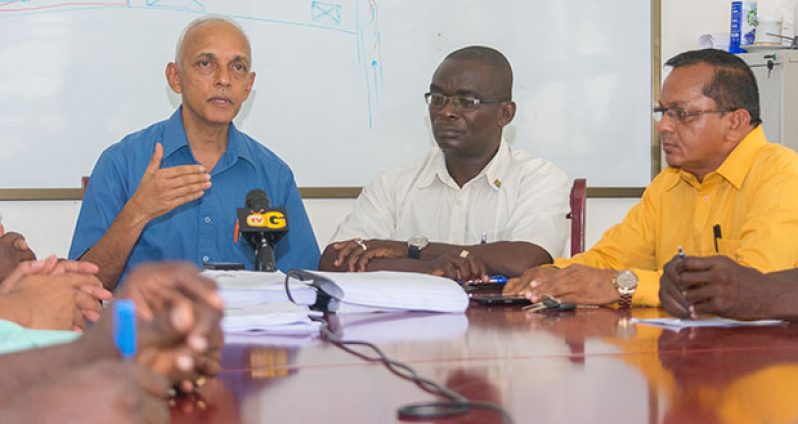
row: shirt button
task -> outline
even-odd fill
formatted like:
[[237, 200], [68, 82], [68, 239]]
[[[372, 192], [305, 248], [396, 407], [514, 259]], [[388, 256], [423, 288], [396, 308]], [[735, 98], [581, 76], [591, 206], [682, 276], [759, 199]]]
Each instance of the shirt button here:
[[210, 260], [211, 259], [207, 256], [203, 256], [202, 260], [204, 264], [205, 263], [208, 263]]
[[204, 218], [204, 222], [207, 224], [210, 224], [212, 221], [211, 217], [207, 216]]
[[709, 195], [705, 195], [703, 198], [704, 201], [707, 202], [710, 200], [710, 196]]

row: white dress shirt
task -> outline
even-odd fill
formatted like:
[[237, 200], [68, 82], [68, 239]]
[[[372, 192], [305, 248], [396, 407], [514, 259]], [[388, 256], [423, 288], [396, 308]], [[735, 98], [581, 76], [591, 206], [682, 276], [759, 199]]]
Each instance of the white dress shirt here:
[[487, 242], [504, 241], [526, 241], [542, 247], [554, 258], [563, 254], [568, 234], [566, 216], [568, 212], [569, 180], [565, 173], [553, 164], [543, 159], [532, 157], [524, 151], [511, 148], [503, 139], [497, 153], [480, 173], [460, 188], [447, 171], [443, 152], [437, 147], [433, 148], [424, 160], [411, 166], [385, 172], [375, 181], [365, 187], [356, 202], [353, 210], [338, 227], [330, 242], [361, 237], [365, 239], [387, 239], [404, 241], [415, 235], [426, 236], [430, 241], [461, 245], [479, 244], [485, 235]]

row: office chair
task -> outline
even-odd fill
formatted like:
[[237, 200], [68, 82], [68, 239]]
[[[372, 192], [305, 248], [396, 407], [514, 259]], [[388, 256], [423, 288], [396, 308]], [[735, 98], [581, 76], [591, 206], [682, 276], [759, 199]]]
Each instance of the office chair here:
[[585, 229], [586, 207], [586, 178], [578, 178], [574, 180], [571, 190], [569, 198], [571, 210], [566, 216], [571, 222], [571, 257], [584, 251], [585, 247]]

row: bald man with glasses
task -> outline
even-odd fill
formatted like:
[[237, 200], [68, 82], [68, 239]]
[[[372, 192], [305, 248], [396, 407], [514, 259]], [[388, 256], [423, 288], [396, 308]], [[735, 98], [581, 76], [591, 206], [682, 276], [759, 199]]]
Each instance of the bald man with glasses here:
[[[761, 123], [757, 83], [749, 67], [738, 57], [720, 50], [707, 49], [682, 53], [665, 63], [673, 69], [664, 83], [659, 104], [653, 111], [668, 166], [650, 184], [639, 203], [632, 208], [621, 223], [609, 229], [593, 248], [570, 259], [555, 259], [554, 267], [530, 269], [504, 287], [507, 294], [523, 294], [535, 302], [548, 295], [570, 303], [604, 305], [618, 302], [620, 306], [660, 304], [660, 278], [665, 264], [675, 256], [699, 256], [724, 255], [741, 264], [766, 273], [795, 267], [798, 262], [798, 169], [798, 155], [793, 150], [767, 141]], [[684, 305], [683, 292], [669, 290], [667, 298]]]
[[502, 130], [515, 117], [516, 105], [512, 100], [512, 72], [509, 62], [501, 53], [488, 47], [473, 46], [460, 49], [448, 55], [434, 73], [429, 92], [424, 94], [436, 145], [420, 163], [387, 172], [365, 188], [356, 202], [353, 212], [341, 223], [321, 259], [320, 269], [344, 271], [397, 270], [431, 273], [462, 280], [487, 279], [489, 274], [518, 275], [528, 267], [551, 262], [552, 258], [562, 254], [566, 243], [569, 182], [567, 176], [551, 163], [510, 146], [502, 137]]

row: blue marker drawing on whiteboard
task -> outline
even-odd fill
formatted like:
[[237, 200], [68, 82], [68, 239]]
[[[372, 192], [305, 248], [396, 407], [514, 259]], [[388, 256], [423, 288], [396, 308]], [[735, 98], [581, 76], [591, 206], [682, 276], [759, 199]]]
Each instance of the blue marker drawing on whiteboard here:
[[341, 10], [342, 6], [339, 4], [317, 1], [311, 1], [311, 17], [313, 21], [325, 24], [341, 25]]
[[[192, 11], [204, 11], [205, 9], [202, 3], [198, 0], [146, 0], [145, 6], [149, 7], [175, 10]], [[133, 1], [129, 0], [128, 2], [129, 6]]]

